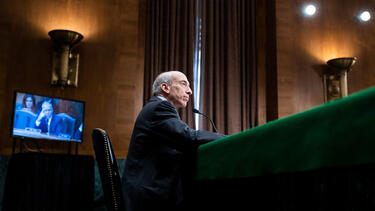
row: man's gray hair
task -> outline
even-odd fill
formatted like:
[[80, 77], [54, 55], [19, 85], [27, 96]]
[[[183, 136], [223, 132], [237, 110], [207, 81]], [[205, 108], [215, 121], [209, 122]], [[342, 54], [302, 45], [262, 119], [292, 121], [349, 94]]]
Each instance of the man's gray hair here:
[[172, 76], [171, 72], [164, 72], [160, 74], [159, 74], [155, 80], [152, 87], [152, 94], [153, 96], [157, 96], [161, 94], [162, 93], [161, 86], [164, 83], [171, 85], [172, 83], [171, 74]]
[[48, 104], [53, 107], [53, 105], [51, 101], [52, 100], [47, 100], [43, 101], [44, 102], [40, 105], [43, 106], [44, 104]]

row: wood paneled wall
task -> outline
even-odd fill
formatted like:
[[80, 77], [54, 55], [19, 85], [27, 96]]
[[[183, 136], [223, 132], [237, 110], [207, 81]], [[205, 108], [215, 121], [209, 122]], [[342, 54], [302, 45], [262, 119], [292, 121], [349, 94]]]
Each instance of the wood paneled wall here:
[[[120, 158], [126, 156], [127, 150], [134, 121], [142, 106], [143, 84], [144, 38], [144, 10], [145, 0], [116, 0], [112, 1], [104, 0], [58, 0], [54, 1], [42, 0], [27, 1], [26, 0], [0, 1], [0, 154], [9, 154], [12, 150], [12, 141], [10, 137], [11, 113], [14, 89], [44, 95], [81, 100], [86, 103], [84, 142], [78, 146], [78, 154], [93, 154], [91, 139], [91, 130], [98, 127], [108, 130], [111, 137], [116, 156]], [[80, 60], [78, 88], [51, 88], [50, 83], [52, 63], [52, 44], [47, 33], [53, 29], [67, 29], [81, 32], [85, 37], [78, 47], [80, 54]], [[62, 142], [49, 142], [41, 141], [41, 147], [47, 152], [67, 152], [67, 144]]]
[[[279, 117], [284, 117], [295, 113], [300, 112], [321, 104], [324, 102], [322, 80], [316, 71], [318, 66], [326, 64], [329, 59], [340, 57], [353, 56], [358, 58], [357, 63], [353, 66], [353, 70], [348, 75], [348, 85], [349, 93], [356, 92], [375, 85], [375, 39], [372, 37], [375, 32], [375, 22], [374, 18], [375, 6], [375, 2], [370, 0], [319, 0], [308, 1], [300, 0], [281, 0], [276, 2], [276, 27], [277, 49], [277, 61], [278, 107]], [[302, 8], [306, 3], [314, 3], [318, 9], [316, 15], [312, 17], [306, 17], [301, 14]], [[356, 16], [364, 9], [368, 9], [372, 13], [373, 19], [366, 23], [362, 23], [356, 20]]]

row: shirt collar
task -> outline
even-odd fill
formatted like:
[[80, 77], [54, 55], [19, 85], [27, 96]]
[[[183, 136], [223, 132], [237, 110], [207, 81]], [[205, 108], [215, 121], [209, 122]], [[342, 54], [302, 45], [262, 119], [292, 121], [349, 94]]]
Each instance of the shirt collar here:
[[164, 101], [167, 101], [167, 99], [162, 96], [157, 96], [158, 98]]

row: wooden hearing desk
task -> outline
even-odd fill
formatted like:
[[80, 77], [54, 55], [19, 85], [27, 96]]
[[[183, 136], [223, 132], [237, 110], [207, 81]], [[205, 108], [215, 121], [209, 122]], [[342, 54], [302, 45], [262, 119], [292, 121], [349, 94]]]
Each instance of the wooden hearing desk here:
[[248, 205], [259, 210], [375, 210], [375, 88], [370, 88], [346, 97], [288, 117], [270, 122], [266, 124], [223, 138], [199, 147], [197, 154], [196, 178], [198, 191], [196, 200], [202, 203], [202, 208], [232, 208]]

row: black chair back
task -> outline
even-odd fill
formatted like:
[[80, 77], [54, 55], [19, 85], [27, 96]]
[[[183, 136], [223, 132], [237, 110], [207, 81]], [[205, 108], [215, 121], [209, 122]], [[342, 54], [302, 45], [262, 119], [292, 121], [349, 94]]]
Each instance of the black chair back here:
[[123, 195], [122, 191], [121, 180], [119, 173], [115, 155], [113, 151], [110, 139], [106, 131], [99, 128], [97, 128], [92, 131], [92, 139], [97, 162], [99, 170], [104, 194], [104, 198], [106, 206], [109, 211], [123, 211], [124, 209]]

